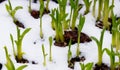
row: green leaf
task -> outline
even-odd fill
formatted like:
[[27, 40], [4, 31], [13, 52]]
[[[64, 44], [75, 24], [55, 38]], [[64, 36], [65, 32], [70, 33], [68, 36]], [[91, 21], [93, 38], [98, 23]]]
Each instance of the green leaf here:
[[101, 33], [100, 42], [101, 47], [103, 43], [103, 39], [106, 28], [103, 28], [102, 32]]
[[6, 55], [6, 60], [8, 62], [4, 65], [6, 66], [8, 70], [15, 70], [14, 64], [13, 63], [9, 56], [8, 51], [5, 45], [4, 48]]
[[83, 18], [81, 14], [80, 16], [78, 28], [80, 33], [81, 32], [84, 25], [85, 19], [84, 15]]
[[27, 33], [32, 29], [30, 28], [29, 28], [25, 29], [26, 30], [22, 33], [21, 37], [21, 41]]
[[21, 6], [17, 6], [17, 8], [16, 6], [14, 10], [12, 10], [12, 14], [11, 12], [12, 16], [15, 16], [15, 14], [19, 9], [23, 9], [23, 7]]
[[22, 70], [27, 67], [27, 65], [23, 65], [19, 67], [15, 70]]
[[92, 36], [91, 39], [92, 39], [96, 42], [97, 46], [100, 46], [100, 43], [97, 38], [96, 38]]
[[94, 63], [89, 63], [85, 65], [86, 69], [84, 70], [92, 70], [93, 64]]

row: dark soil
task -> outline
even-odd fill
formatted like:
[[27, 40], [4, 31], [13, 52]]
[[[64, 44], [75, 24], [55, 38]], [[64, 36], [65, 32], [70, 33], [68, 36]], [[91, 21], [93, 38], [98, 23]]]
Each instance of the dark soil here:
[[85, 61], [85, 57], [83, 56], [81, 57], [75, 57], [70, 59], [72, 60], [68, 61], [68, 67], [72, 69], [74, 69], [74, 66], [75, 62], [81, 62]]
[[95, 63], [95, 68], [94, 66], [93, 70], [110, 70], [110, 66], [109, 68], [106, 64], [102, 63], [102, 65], [100, 66], [96, 64]]
[[17, 20], [18, 21], [14, 21], [14, 22], [18, 27], [25, 28], [25, 27], [21, 22]]
[[[64, 39], [65, 41], [61, 43], [62, 42], [55, 42], [54, 45], [62, 47], [64, 47], [68, 45], [71, 38], [71, 45], [77, 43], [78, 39], [78, 31], [76, 30], [72, 31], [64, 31]], [[86, 34], [81, 32], [80, 39], [80, 43], [83, 43], [92, 41], [90, 37]]]
[[4, 1], [6, 0], [0, 0], [0, 3]]
[[[101, 29], [103, 29], [103, 22], [101, 21], [96, 21], [96, 22], [95, 26]], [[110, 27], [110, 28], [106, 30], [110, 31], [111, 34], [112, 31], [112, 24], [108, 26]], [[111, 19], [108, 20], [111, 24], [112, 20]]]
[[33, 0], [34, 3], [37, 3], [37, 0]]
[[[15, 59], [16, 59], [17, 63], [30, 63], [27, 59], [23, 58], [21, 59], [23, 60], [18, 60], [17, 56]], [[34, 61], [30, 62], [33, 64], [39, 64]]]
[[2, 69], [2, 64], [0, 62], [0, 70]]
[[[40, 18], [39, 17], [39, 11], [35, 10], [32, 10], [30, 14], [32, 14], [30, 15], [36, 19]], [[45, 7], [43, 15], [45, 14], [49, 14], [50, 13], [49, 9], [48, 12]]]
[[52, 0], [53, 2], [58, 3], [58, 1], [56, 0]]
[[120, 70], [120, 66], [119, 66], [114, 70]]

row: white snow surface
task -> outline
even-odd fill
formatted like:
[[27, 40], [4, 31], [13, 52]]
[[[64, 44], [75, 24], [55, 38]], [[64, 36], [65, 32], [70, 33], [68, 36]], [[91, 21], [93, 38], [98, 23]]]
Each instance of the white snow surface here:
[[[12, 5], [13, 7], [17, 6], [21, 6], [24, 8], [16, 12], [16, 14], [15, 17], [24, 24], [26, 28], [32, 28], [28, 34], [27, 34], [23, 40], [23, 44], [22, 47], [24, 52], [25, 52], [24, 58], [28, 59], [30, 61], [34, 61], [38, 63], [39, 64], [25, 63], [29, 66], [24, 69], [25, 70], [71, 70], [68, 66], [67, 59], [67, 55], [68, 47], [63, 48], [56, 46], [52, 45], [52, 52], [53, 62], [50, 62], [49, 59], [49, 41], [48, 39], [51, 35], [54, 39], [55, 33], [51, 27], [51, 18], [48, 14], [43, 16], [42, 21], [44, 37], [44, 41], [40, 39], [39, 32], [39, 19], [34, 19], [30, 14], [28, 11], [28, 3], [30, 3], [26, 0], [11, 0]], [[17, 67], [25, 64], [20, 63], [17, 63], [14, 57], [12, 49], [12, 45], [10, 39], [10, 35], [11, 33], [16, 40], [16, 27], [12, 19], [8, 13], [5, 8], [5, 4], [9, 3], [6, 1], [0, 4], [0, 42], [0, 62], [1, 64], [2, 62], [3, 66], [2, 70], [7, 70], [4, 64], [5, 64], [6, 62], [5, 52], [3, 48], [5, 46], [7, 46], [9, 54], [11, 55], [10, 57], [14, 63], [15, 67]], [[80, 51], [83, 53], [80, 55], [84, 55], [86, 59], [84, 62], [85, 64], [89, 62], [93, 62], [96, 63], [97, 61], [97, 46], [95, 42], [96, 41], [93, 41], [89, 43], [81, 43], [80, 46]], [[84, 16], [86, 17], [85, 24], [82, 31], [83, 32], [90, 36], [93, 36], [99, 39], [100, 35], [102, 30], [96, 27], [95, 26], [95, 19], [97, 19], [92, 16], [92, 9], [91, 9], [90, 13]], [[104, 36], [103, 47], [103, 48], [108, 47], [106, 48], [110, 48], [111, 42], [111, 34], [108, 32], [110, 31], [106, 31]], [[48, 53], [47, 60], [47, 64], [44, 68], [43, 63], [43, 57], [41, 45], [44, 44], [46, 53]], [[120, 9], [119, 4], [120, 6], [120, 2], [119, 0], [115, 0], [115, 6], [114, 11], [117, 16], [120, 16]], [[49, 6], [50, 12], [53, 8], [57, 8], [58, 6], [59, 5], [55, 3], [51, 1], [50, 0]], [[76, 55], [76, 48], [77, 44], [73, 44], [71, 49], [72, 53], [72, 57], [75, 57]], [[103, 62], [109, 65], [110, 63], [109, 57], [108, 57], [106, 53], [105, 53], [103, 57]], [[39, 2], [37, 3], [32, 3], [32, 9], [39, 10]], [[80, 67], [79, 62], [75, 63], [75, 69], [73, 70], [81, 70]], [[69, 13], [70, 11], [70, 7], [71, 6], [67, 5], [66, 12]], [[81, 11], [78, 13], [83, 13], [85, 9], [85, 7], [83, 7]], [[25, 29], [21, 29], [22, 32]], [[36, 42], [36, 44], [33, 43]], [[92, 8], [92, 6], [90, 7]], [[77, 20], [79, 20], [78, 18]], [[78, 22], [77, 23], [78, 25]]]

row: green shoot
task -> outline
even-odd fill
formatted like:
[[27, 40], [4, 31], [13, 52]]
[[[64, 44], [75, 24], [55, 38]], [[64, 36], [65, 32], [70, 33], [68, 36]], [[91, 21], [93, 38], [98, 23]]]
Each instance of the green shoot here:
[[[112, 18], [113, 9], [112, 7], [110, 14], [110, 18]], [[114, 0], [112, 0], [112, 6], [114, 6]]]
[[85, 65], [84, 63], [80, 63], [81, 69], [82, 70], [92, 70], [93, 63], [88, 63]]
[[5, 45], [4, 50], [5, 50], [7, 63], [5, 65], [7, 69], [7, 70], [22, 70], [26, 67], [28, 66], [26, 65], [19, 66], [17, 69], [15, 69], [15, 67], [12, 61], [9, 56], [8, 51]]
[[15, 41], [17, 48], [17, 54], [15, 51], [13, 42], [14, 40], [12, 34], [10, 35], [12, 43], [13, 50], [14, 54], [15, 57], [16, 55], [15, 59], [17, 57], [19, 61], [21, 60], [23, 55], [22, 48], [22, 42], [25, 35], [29, 32], [31, 28], [29, 28], [25, 29], [23, 33], [21, 34], [20, 35], [20, 30], [17, 26], [17, 40], [15, 40]]
[[79, 23], [78, 28], [78, 41], [77, 46], [77, 50], [76, 53], [78, 58], [80, 53], [79, 47], [80, 49], [79, 45], [80, 41], [80, 36], [83, 26], [84, 26], [85, 18], [84, 16], [80, 15]]
[[93, 8], [92, 11], [93, 11], [92, 14], [95, 18], [95, 14], [96, 4], [97, 0], [94, 0]]
[[83, 8], [81, 7], [83, 6], [79, 6], [78, 1], [80, 0], [77, 0], [73, 1], [75, 0], [70, 0], [71, 10], [70, 18], [71, 24], [72, 31], [73, 30], [75, 30], [76, 20], [78, 16], [78, 13], [79, 9]]
[[42, 49], [44, 60], [43, 65], [46, 66], [46, 56], [49, 55], [45, 53], [44, 44], [42, 44]]
[[[54, 19], [52, 19], [51, 24], [52, 29], [55, 30], [55, 23]], [[50, 15], [54, 16], [55, 14], [55, 10], [57, 9], [53, 9], [51, 14]]]
[[102, 63], [102, 59], [103, 53], [104, 51], [102, 49], [103, 39], [106, 28], [104, 28], [101, 33], [100, 40], [100, 41], [96, 38], [95, 37], [91, 37], [91, 39], [92, 39], [96, 42], [98, 49], [98, 63], [97, 63], [100, 67]]
[[20, 9], [22, 9], [22, 7], [20, 6], [18, 6], [13, 9], [11, 4], [10, 0], [8, 0], [8, 3], [10, 3], [5, 5], [6, 7], [6, 9], [9, 14], [12, 18], [14, 22], [14, 24], [17, 20], [15, 17], [16, 12]]
[[28, 9], [29, 9], [29, 13], [31, 13], [32, 9], [31, 11], [31, 0], [29, 0], [29, 4]]
[[69, 19], [66, 20], [66, 18], [64, 18], [64, 14], [65, 15], [69, 15], [67, 14], [66, 14], [66, 10], [67, 0], [57, 0], [59, 5], [59, 7], [61, 18], [63, 18], [65, 19], [63, 19], [62, 23], [65, 30], [69, 28], [68, 21], [69, 23]]
[[111, 50], [110, 50], [106, 48], [104, 49], [109, 56], [110, 58], [110, 64], [111, 70], [115, 70], [115, 52], [113, 51], [113, 47], [111, 47]]
[[49, 57], [49, 61], [52, 61], [52, 45], [53, 41], [52, 37], [49, 37], [49, 42], [50, 48], [49, 53], [50, 53]]
[[99, 3], [98, 8], [98, 15], [97, 20], [100, 20], [101, 19], [101, 15], [103, 4], [103, 0], [99, 0], [98, 3]]
[[65, 17], [61, 17], [61, 15], [59, 11], [58, 10], [58, 9], [54, 11], [55, 15], [51, 15], [50, 13], [51, 18], [52, 16], [53, 21], [55, 21], [55, 27], [56, 37], [55, 35], [56, 42], [64, 42], [63, 31], [62, 25], [62, 21], [67, 17], [67, 13], [66, 15], [63, 16]]
[[104, 3], [103, 18], [103, 25], [108, 29], [109, 29], [109, 25], [111, 24], [108, 23], [108, 19], [110, 12], [114, 6], [114, 5], [109, 6], [109, 0], [105, 0]]
[[67, 57], [68, 62], [69, 62], [72, 56], [71, 47], [71, 38], [69, 42], [69, 47]]
[[90, 8], [92, 1], [87, 0], [83, 0], [85, 4], [86, 8], [85, 12], [83, 13], [86, 14], [90, 11]]
[[48, 8], [50, 0], [47, 0], [46, 6], [46, 10], [48, 13], [49, 9], [50, 8]]
[[115, 17], [113, 12], [112, 19], [112, 47], [116, 47], [116, 49], [117, 53], [119, 49], [120, 51], [120, 42], [119, 44], [120, 40], [120, 32], [119, 31], [120, 19], [118, 20], [116, 20], [116, 15]]
[[39, 14], [40, 18], [40, 38], [43, 39], [43, 35], [42, 28], [42, 17], [44, 10], [44, 1], [43, 0], [39, 0], [40, 4], [40, 10], [39, 8], [40, 16]]

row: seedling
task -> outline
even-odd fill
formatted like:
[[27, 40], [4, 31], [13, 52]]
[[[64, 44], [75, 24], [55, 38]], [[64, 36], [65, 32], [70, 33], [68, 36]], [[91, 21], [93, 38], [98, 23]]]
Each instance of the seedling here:
[[111, 70], [115, 70], [115, 63], [116, 65], [115, 60], [115, 53], [113, 49], [113, 47], [111, 47], [111, 50], [110, 50], [106, 48], [104, 49], [110, 58], [110, 64]]
[[116, 51], [117, 53], [119, 49], [120, 51], [120, 42], [119, 44], [120, 40], [120, 32], [119, 31], [120, 19], [118, 20], [116, 20], [116, 15], [115, 17], [113, 12], [112, 21], [112, 47], [116, 47]]
[[100, 40], [96, 39], [98, 38], [92, 37], [90, 38], [92, 39], [96, 42], [98, 49], [98, 63], [97, 63], [100, 67], [102, 63], [102, 59], [103, 53], [104, 52], [102, 48], [103, 40], [104, 35], [106, 28], [103, 28], [103, 29], [101, 33]]
[[[51, 24], [52, 29], [55, 30], [55, 23], [54, 19], [52, 19]], [[51, 14], [50, 15], [50, 16], [54, 16], [55, 14], [55, 10], [57, 9], [53, 9]]]
[[6, 6], [6, 9], [9, 14], [12, 18], [15, 24], [18, 20], [15, 18], [15, 16], [16, 12], [20, 9], [22, 9], [22, 6], [18, 6], [13, 9], [11, 4], [10, 0], [8, 0], [8, 4], [4, 5]]
[[80, 53], [79, 47], [80, 49], [79, 45], [80, 41], [80, 36], [83, 26], [84, 26], [85, 18], [84, 16], [80, 15], [79, 23], [78, 28], [78, 41], [77, 46], [77, 50], [76, 53], [78, 58]]
[[103, 0], [98, 0], [99, 5], [98, 6], [98, 14], [97, 21], [101, 19], [101, 17], [102, 13], [101, 15], [103, 4]]
[[71, 25], [72, 30], [75, 30], [76, 20], [78, 16], [78, 12], [82, 7], [83, 6], [79, 6], [78, 2], [79, 3], [78, 1], [80, 0], [74, 0], [76, 1], [70, 0], [71, 10], [71, 11], [70, 15], [71, 13], [70, 17]]
[[83, 13], [86, 14], [90, 11], [90, 8], [92, 1], [87, 0], [83, 0], [85, 4], [86, 8], [85, 12]]
[[25, 29], [23, 33], [21, 34], [20, 35], [20, 30], [17, 26], [17, 40], [15, 40], [15, 43], [17, 47], [17, 54], [15, 51], [14, 45], [13, 41], [14, 41], [12, 34], [10, 34], [12, 44], [13, 50], [13, 51], [15, 58], [17, 58], [20, 62], [23, 57], [22, 46], [22, 42], [25, 35], [29, 32], [31, 28], [29, 28]]
[[50, 48], [49, 53], [50, 53], [49, 57], [49, 61], [52, 61], [52, 45], [53, 41], [52, 37], [49, 37], [49, 44]]
[[105, 0], [104, 3], [103, 18], [103, 25], [108, 29], [109, 29], [109, 25], [111, 24], [108, 23], [108, 19], [110, 12], [114, 6], [114, 5], [109, 6], [109, 0]]
[[64, 14], [65, 15], [69, 15], [67, 14], [66, 14], [66, 10], [67, 0], [57, 0], [59, 5], [59, 7], [61, 18], [63, 18], [65, 19], [63, 19], [62, 23], [64, 27], [64, 29], [68, 29], [69, 28], [68, 25], [69, 19], [66, 20], [66, 18], [64, 18]]
[[58, 9], [54, 11], [55, 15], [51, 15], [50, 13], [51, 18], [52, 16], [53, 21], [55, 21], [55, 27], [56, 37], [55, 35], [56, 42], [64, 42], [63, 31], [62, 25], [62, 21], [66, 18], [67, 15], [64, 15], [64, 17], [61, 17], [61, 15], [59, 11], [58, 10]]
[[43, 39], [43, 35], [42, 28], [42, 18], [44, 10], [44, 1], [43, 0], [39, 0], [40, 4], [40, 10], [39, 8], [40, 16], [39, 14], [40, 18], [40, 38]]
[[68, 62], [70, 62], [71, 56], [72, 58], [71, 46], [71, 40], [70, 38], [69, 44], [68, 48], [69, 46], [67, 57]]
[[8, 70], [22, 70], [28, 66], [26, 65], [24, 65], [20, 66], [16, 69], [12, 61], [9, 56], [8, 51], [6, 47], [6, 45], [4, 48], [6, 56], [7, 63], [5, 65], [7, 69]]
[[82, 70], [92, 70], [93, 64], [94, 63], [88, 63], [85, 65], [84, 63], [80, 63], [81, 69]]
[[96, 4], [97, 0], [94, 0], [93, 9], [92, 10], [93, 12], [92, 13], [94, 17], [95, 17], [96, 12], [95, 14]]
[[42, 44], [42, 51], [44, 59], [43, 65], [46, 66], [46, 56], [49, 55], [45, 53], [44, 44]]
[[46, 10], [48, 13], [49, 10], [49, 6], [48, 8], [50, 0], [47, 0], [46, 6]]

